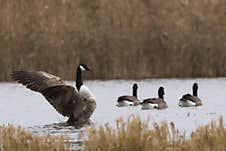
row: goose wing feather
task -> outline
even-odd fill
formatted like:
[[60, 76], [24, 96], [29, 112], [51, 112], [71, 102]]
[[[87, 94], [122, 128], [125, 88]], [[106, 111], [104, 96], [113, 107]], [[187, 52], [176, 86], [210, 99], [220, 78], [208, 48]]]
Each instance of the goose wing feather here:
[[133, 96], [121, 96], [118, 98], [118, 102], [128, 100], [126, 101], [135, 102], [137, 101], [137, 98]]
[[85, 106], [85, 105], [82, 101], [78, 93], [74, 88], [74, 87], [67, 85], [58, 85], [60, 86], [55, 86], [47, 88], [40, 92], [43, 94], [43, 95], [54, 108], [61, 114], [68, 117], [72, 115], [74, 111], [78, 112], [78, 113], [82, 111], [83, 106]]
[[45, 97], [48, 101], [58, 112], [64, 116], [71, 116], [76, 109], [77, 114], [79, 114], [83, 109], [85, 105], [81, 100], [82, 100], [77, 92], [74, 87], [67, 85], [58, 77], [48, 73], [41, 71], [13, 71], [11, 75], [12, 79], [24, 85], [28, 88], [34, 91], [39, 92]]
[[143, 100], [143, 103], [148, 103], [157, 104], [162, 101], [162, 99], [156, 98], [151, 98]]
[[[181, 99], [188, 100], [189, 100], [192, 99], [192, 95], [190, 94], [187, 94], [183, 95]], [[192, 101], [193, 100], [191, 100], [191, 101]]]
[[34, 91], [40, 92], [47, 88], [60, 85], [65, 85], [65, 84], [62, 79], [54, 75], [41, 71], [13, 71], [11, 74], [12, 79], [24, 85], [28, 88]]

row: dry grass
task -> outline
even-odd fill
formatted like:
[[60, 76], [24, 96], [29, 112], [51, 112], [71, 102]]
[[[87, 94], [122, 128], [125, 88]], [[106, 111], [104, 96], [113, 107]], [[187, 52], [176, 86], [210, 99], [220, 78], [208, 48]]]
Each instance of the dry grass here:
[[226, 130], [223, 126], [223, 121], [220, 117], [219, 123], [213, 122], [210, 125], [198, 128], [195, 132], [192, 133], [191, 138], [187, 140], [184, 135], [178, 132], [173, 123], [167, 124], [163, 122], [163, 123], [159, 125], [155, 123], [153, 126], [155, 128], [151, 129], [148, 126], [148, 121], [144, 122], [143, 123], [139, 117], [132, 117], [126, 122], [122, 120], [117, 121], [117, 125], [115, 129], [107, 125], [103, 126], [98, 129], [90, 129], [89, 133], [89, 137], [85, 143], [85, 151], [139, 151], [200, 151], [225, 151], [226, 147]]
[[69, 151], [70, 149], [70, 144], [71, 143], [67, 142], [67, 139], [63, 137], [43, 136], [34, 136], [29, 132], [25, 131], [23, 128], [19, 127], [15, 127], [11, 125], [7, 126], [0, 126], [0, 151]]
[[[150, 124], [148, 120], [143, 122], [138, 116], [132, 116], [126, 121], [120, 119], [116, 121], [116, 128], [113, 128], [107, 124], [98, 128], [89, 128], [87, 138], [84, 143], [84, 148], [80, 150], [89, 151], [225, 151], [226, 147], [226, 129], [223, 125], [223, 121], [222, 116], [219, 120], [219, 123], [213, 122], [206, 126], [201, 127], [192, 133], [190, 139], [185, 139], [184, 133], [180, 133], [175, 127], [173, 123], [168, 124], [164, 122], [159, 125], [155, 123], [153, 124], [153, 128], [150, 128]], [[0, 151], [70, 151], [73, 149], [69, 147], [72, 146], [71, 142], [67, 141], [68, 139], [64, 137], [42, 136], [34, 136], [29, 132], [20, 127], [15, 127], [11, 125], [7, 126], [0, 126]]]
[[224, 64], [226, 60], [226, 22], [225, 18], [226, 0], [173, 0], [169, 1], [161, 0], [92, 0], [92, 3], [88, 0], [36, 0], [32, 1], [20, 0], [0, 0], [0, 57], [0, 67], [1, 71], [0, 76], [0, 80], [10, 80], [9, 74], [12, 70], [21, 69], [46, 70], [51, 73], [54, 73], [66, 79], [74, 79], [74, 73], [75, 65], [80, 62], [84, 62], [92, 66], [95, 72], [87, 78], [97, 78], [101, 79], [122, 78], [171, 77], [205, 77], [226, 76], [226, 67]]

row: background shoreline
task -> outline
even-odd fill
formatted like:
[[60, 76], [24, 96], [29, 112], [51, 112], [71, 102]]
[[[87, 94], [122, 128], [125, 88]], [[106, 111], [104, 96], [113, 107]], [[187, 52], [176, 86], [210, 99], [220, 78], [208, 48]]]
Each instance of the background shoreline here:
[[226, 68], [225, 64], [226, 60], [226, 21], [225, 19], [226, 1], [222, 0], [212, 1], [214, 0], [174, 0], [170, 1], [160, 0], [127, 0], [123, 1], [119, 0], [94, 0], [91, 2], [88, 0], [79, 0], [75, 1], [65, 0], [38, 0], [30, 2], [27, 1], [1, 0], [0, 11], [0, 57], [0, 81], [10, 81], [10, 71], [24, 69], [25, 70], [42, 70], [59, 76], [67, 80], [73, 80], [75, 76], [75, 68], [78, 63], [87, 63], [93, 70], [93, 74], [87, 74], [87, 79], [120, 79], [174, 77], [222, 77], [226, 75]]

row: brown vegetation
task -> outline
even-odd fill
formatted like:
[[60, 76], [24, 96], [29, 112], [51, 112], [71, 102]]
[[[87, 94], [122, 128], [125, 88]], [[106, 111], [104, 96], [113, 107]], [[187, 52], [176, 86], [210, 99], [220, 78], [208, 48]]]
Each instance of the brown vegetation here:
[[59, 75], [66, 79], [74, 79], [75, 65], [81, 62], [89, 64], [95, 71], [88, 78], [111, 79], [112, 78], [140, 78], [163, 77], [196, 77], [203, 76], [207, 77], [226, 76], [226, 67], [224, 64], [226, 61], [226, 12], [226, 0], [173, 0], [169, 1], [161, 0], [69, 0], [35, 0], [31, 1], [21, 0], [0, 0], [0, 67], [1, 71], [0, 76], [0, 80], [9, 80], [9, 73], [13, 70], [23, 69], [44, 70]]
[[0, 124], [0, 151], [69, 151], [70, 149], [70, 144], [68, 140], [67, 142], [67, 139], [63, 137], [43, 136], [34, 136], [29, 132], [20, 127], [15, 127], [11, 125], [7, 126], [1, 126]]
[[[222, 116], [218, 123], [214, 122], [206, 126], [201, 127], [192, 133], [190, 138], [185, 139], [185, 134], [178, 131], [173, 123], [168, 124], [164, 122], [160, 125], [155, 123], [153, 124], [153, 128], [150, 128], [149, 121], [143, 121], [137, 116], [132, 116], [126, 121], [121, 119], [117, 120], [115, 128], [113, 128], [107, 124], [98, 128], [89, 128], [88, 131], [88, 136], [87, 136], [83, 146], [80, 150], [89, 151], [158, 151], [225, 151], [226, 147], [226, 129], [224, 128]], [[34, 136], [29, 132], [20, 127], [15, 127], [11, 125], [7, 126], [0, 126], [0, 151], [70, 151], [74, 149], [70, 148], [73, 144], [65, 137], [47, 136]]]
[[213, 122], [206, 126], [198, 128], [195, 132], [192, 133], [191, 138], [185, 140], [185, 135], [179, 132], [175, 127], [173, 123], [168, 124], [163, 122], [163, 123], [159, 125], [155, 123], [153, 125], [153, 129], [150, 129], [148, 125], [148, 121], [144, 122], [143, 123], [139, 117], [132, 117], [126, 122], [123, 120], [119, 120], [117, 123], [116, 128], [113, 128], [108, 125], [102, 126], [98, 129], [90, 129], [88, 139], [85, 143], [84, 151], [94, 151], [92, 150], [101, 151], [162, 151], [225, 151], [226, 147], [226, 130], [223, 125], [223, 121], [220, 117], [219, 124]]

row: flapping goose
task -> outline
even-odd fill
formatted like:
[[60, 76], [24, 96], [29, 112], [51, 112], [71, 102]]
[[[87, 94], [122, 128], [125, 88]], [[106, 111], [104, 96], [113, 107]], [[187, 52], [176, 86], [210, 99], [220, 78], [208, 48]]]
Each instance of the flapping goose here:
[[43, 95], [46, 99], [58, 112], [64, 116], [69, 117], [68, 121], [66, 121], [70, 124], [79, 124], [83, 123], [88, 122], [90, 117], [95, 110], [96, 106], [95, 98], [88, 88], [83, 84], [82, 77], [82, 71], [88, 71], [90, 70], [87, 65], [83, 64], [79, 64], [77, 68], [76, 89], [72, 86], [66, 85], [62, 79], [54, 75], [41, 71], [13, 71], [11, 75], [12, 79], [24, 85], [28, 88], [34, 91], [39, 92]]
[[160, 98], [150, 98], [143, 100], [142, 104], [141, 102], [142, 108], [143, 109], [155, 109], [153, 108], [160, 109], [164, 109], [168, 107], [166, 102], [164, 100], [164, 93], [165, 95], [164, 88], [162, 87], [160, 87], [158, 91], [158, 97]]
[[138, 85], [135, 83], [134, 83], [132, 88], [133, 90], [133, 95], [131, 96], [122, 96], [118, 97], [117, 104], [118, 102], [117, 106], [119, 107], [128, 106], [135, 106], [140, 104], [140, 103], [137, 97], [137, 93]]
[[192, 88], [193, 92], [193, 95], [189, 94], [187, 94], [183, 95], [179, 102], [179, 106], [183, 107], [187, 107], [200, 106], [202, 105], [202, 102], [198, 96], [198, 84], [196, 83], [194, 83]]

